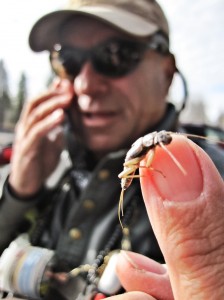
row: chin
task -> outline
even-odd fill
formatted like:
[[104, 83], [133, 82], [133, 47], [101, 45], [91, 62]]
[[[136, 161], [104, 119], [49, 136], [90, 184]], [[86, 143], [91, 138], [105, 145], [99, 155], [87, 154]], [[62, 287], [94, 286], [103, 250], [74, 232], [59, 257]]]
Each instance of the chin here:
[[107, 154], [107, 153], [115, 151], [119, 149], [120, 147], [114, 142], [115, 141], [111, 142], [111, 139], [108, 138], [108, 136], [106, 137], [100, 137], [92, 139], [89, 141], [87, 143], [88, 148], [93, 152], [97, 154], [97, 153], [102, 154]]

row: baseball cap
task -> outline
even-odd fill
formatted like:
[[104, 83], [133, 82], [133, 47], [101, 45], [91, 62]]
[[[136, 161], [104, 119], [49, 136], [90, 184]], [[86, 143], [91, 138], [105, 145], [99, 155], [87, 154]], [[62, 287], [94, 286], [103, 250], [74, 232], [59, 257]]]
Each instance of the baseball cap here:
[[169, 28], [168, 23], [163, 11], [158, 3], [154, 0], [70, 0], [65, 8], [51, 12], [43, 16], [36, 22], [31, 30], [29, 38], [29, 43], [32, 50], [37, 52], [52, 49], [53, 45], [57, 43], [60, 29], [65, 21], [72, 16], [83, 15], [95, 18], [112, 26], [136, 38], [141, 38], [149, 36], [158, 31], [164, 32], [168, 39], [169, 33]]

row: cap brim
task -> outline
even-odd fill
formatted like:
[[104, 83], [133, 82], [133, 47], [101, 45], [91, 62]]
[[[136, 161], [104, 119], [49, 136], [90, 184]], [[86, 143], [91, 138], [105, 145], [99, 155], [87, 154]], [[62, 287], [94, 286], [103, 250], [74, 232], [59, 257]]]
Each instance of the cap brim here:
[[55, 44], [59, 42], [59, 35], [60, 29], [66, 19], [73, 15], [87, 15], [100, 20], [104, 22], [108, 23], [122, 31], [130, 35], [137, 37], [145, 37], [155, 33], [158, 29], [157, 25], [153, 23], [150, 23], [146, 20], [138, 16], [127, 11], [122, 10], [118, 8], [103, 7], [99, 6], [89, 7], [86, 6], [79, 9], [73, 10], [62, 10], [53, 12], [48, 14], [44, 16], [35, 23], [30, 33], [29, 39], [29, 43], [32, 50], [39, 52], [45, 50], [50, 50]]

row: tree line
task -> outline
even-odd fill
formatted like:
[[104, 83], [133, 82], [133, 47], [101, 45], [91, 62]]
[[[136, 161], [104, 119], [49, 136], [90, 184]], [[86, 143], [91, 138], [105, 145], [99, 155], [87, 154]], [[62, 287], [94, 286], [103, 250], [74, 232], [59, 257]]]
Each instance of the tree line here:
[[22, 108], [27, 96], [27, 80], [26, 76], [24, 72], [22, 72], [19, 78], [18, 88], [17, 92], [15, 96], [12, 96], [9, 87], [9, 80], [7, 72], [4, 65], [4, 61], [0, 59], [0, 129], [7, 130], [13, 130], [18, 119], [20, 115]]

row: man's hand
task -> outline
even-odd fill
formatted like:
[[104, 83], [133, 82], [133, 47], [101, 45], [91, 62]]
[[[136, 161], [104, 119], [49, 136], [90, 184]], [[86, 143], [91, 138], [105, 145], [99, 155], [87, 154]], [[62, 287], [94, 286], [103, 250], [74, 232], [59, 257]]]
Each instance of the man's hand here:
[[62, 131], [57, 130], [64, 119], [64, 108], [68, 107], [71, 102], [74, 93], [72, 84], [67, 80], [57, 80], [47, 92], [39, 97], [27, 102], [21, 114], [20, 119], [16, 127], [15, 138], [13, 149], [13, 154], [11, 162], [11, 171], [9, 179], [10, 185], [17, 194], [22, 197], [30, 196], [36, 193], [42, 186], [45, 180], [55, 168], [60, 156], [63, 145]]
[[[160, 172], [153, 171], [146, 168], [140, 168], [142, 192], [149, 217], [166, 261], [174, 298], [179, 300], [210, 299], [219, 300], [224, 299], [224, 190], [223, 181], [213, 163], [204, 151], [192, 142], [184, 137], [175, 135], [172, 142], [168, 147], [185, 170], [186, 174], [181, 171], [165, 151], [158, 146], [152, 167]], [[173, 296], [170, 292], [168, 275], [163, 267], [145, 257], [138, 254], [121, 252], [117, 270], [122, 284], [129, 293], [123, 295], [111, 297], [111, 300], [151, 299], [148, 295], [160, 300], [170, 300]], [[133, 291], [140, 291], [144, 293], [133, 297]]]

